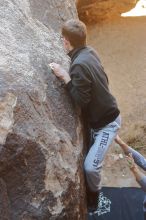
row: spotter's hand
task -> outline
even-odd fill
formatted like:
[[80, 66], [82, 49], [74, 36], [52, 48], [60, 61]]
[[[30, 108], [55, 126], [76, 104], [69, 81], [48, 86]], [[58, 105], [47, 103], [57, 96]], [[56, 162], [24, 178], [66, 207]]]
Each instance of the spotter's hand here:
[[59, 64], [55, 63], [50, 63], [49, 65], [50, 67], [53, 71], [56, 76], [62, 80], [67, 84], [71, 79], [69, 75], [66, 71], [66, 70], [63, 69]]
[[130, 169], [134, 169], [136, 166], [136, 165], [132, 156], [132, 153], [129, 153], [127, 157], [126, 155], [127, 163]]

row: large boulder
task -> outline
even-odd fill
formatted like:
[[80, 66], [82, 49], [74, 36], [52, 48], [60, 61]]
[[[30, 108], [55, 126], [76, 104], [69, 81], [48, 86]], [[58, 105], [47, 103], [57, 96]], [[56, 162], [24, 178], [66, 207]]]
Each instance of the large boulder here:
[[67, 94], [63, 84], [53, 75], [47, 65], [53, 61], [60, 63], [67, 69], [70, 62], [63, 51], [59, 34], [59, 28], [64, 20], [77, 17], [74, 0], [45, 0], [41, 1], [35, 0], [6, 0], [0, 2], [0, 75], [0, 220], [53, 220], [57, 219], [70, 220], [84, 219], [85, 204], [84, 191], [84, 181], [82, 169], [82, 149], [83, 151], [82, 131], [79, 118]]
[[116, 16], [120, 16], [120, 14], [129, 10], [136, 4], [137, 0], [119, 0], [121, 1], [113, 0], [77, 0], [77, 4], [78, 12], [80, 19], [84, 21], [86, 23], [98, 23], [106, 19], [112, 18]]

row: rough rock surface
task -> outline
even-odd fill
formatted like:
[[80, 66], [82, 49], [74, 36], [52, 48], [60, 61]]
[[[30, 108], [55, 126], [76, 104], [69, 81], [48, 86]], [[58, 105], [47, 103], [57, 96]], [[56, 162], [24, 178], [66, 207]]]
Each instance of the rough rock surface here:
[[71, 219], [75, 220], [80, 219], [84, 219], [83, 214], [85, 207], [83, 188], [83, 175], [81, 171], [82, 161], [82, 132], [80, 123], [69, 97], [67, 95], [63, 86], [48, 69], [48, 63], [55, 61], [63, 65], [68, 69], [68, 60], [64, 54], [59, 35], [59, 27], [64, 20], [77, 16], [74, 0], [45, 0], [41, 1], [35, 0], [2, 0], [0, 3], [0, 65], [0, 220], [38, 220]]
[[137, 1], [138, 0], [119, 0], [121, 1], [113, 0], [78, 0], [77, 2], [77, 6], [80, 19], [87, 23], [94, 23], [98, 22], [98, 23], [106, 19], [108, 19], [117, 16], [126, 11], [130, 9], [134, 6]]

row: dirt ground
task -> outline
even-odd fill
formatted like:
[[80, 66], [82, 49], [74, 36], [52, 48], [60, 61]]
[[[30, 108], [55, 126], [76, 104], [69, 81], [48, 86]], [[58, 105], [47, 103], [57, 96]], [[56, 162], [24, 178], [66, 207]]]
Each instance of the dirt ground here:
[[[120, 17], [117, 19], [98, 24], [88, 26], [88, 43], [98, 51], [101, 60], [110, 81], [110, 89], [117, 99], [121, 111], [122, 121], [122, 127], [119, 135], [127, 142], [146, 156], [146, 17]], [[103, 185], [110, 186], [117, 186], [121, 187], [126, 186], [138, 186], [134, 178], [127, 167], [121, 149], [115, 144], [113, 144], [107, 156], [103, 172]]]

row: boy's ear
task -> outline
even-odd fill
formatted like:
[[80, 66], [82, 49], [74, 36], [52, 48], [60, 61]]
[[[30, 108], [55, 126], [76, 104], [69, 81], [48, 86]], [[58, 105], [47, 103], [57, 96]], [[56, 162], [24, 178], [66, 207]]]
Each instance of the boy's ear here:
[[65, 45], [66, 49], [69, 49], [71, 46], [70, 41], [66, 39], [64, 39], [64, 47]]
[[65, 37], [64, 40], [65, 44], [69, 45], [70, 44], [69, 39], [68, 41]]

